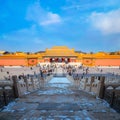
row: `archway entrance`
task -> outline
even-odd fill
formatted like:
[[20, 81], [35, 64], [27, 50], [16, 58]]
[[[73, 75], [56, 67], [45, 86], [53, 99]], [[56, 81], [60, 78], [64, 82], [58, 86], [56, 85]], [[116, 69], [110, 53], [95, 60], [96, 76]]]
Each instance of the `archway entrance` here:
[[69, 63], [70, 62], [70, 58], [60, 57], [54, 57], [50, 58], [50, 60], [51, 64], [52, 62], [63, 63]]

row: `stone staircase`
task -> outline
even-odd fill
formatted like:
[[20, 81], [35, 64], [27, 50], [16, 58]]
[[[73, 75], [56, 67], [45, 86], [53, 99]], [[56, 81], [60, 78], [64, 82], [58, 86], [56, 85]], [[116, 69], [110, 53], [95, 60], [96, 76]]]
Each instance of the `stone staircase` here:
[[[107, 120], [120, 120], [120, 114], [119, 114], [115, 111], [109, 107], [109, 105], [106, 101], [99, 99], [92, 95], [82, 90], [74, 89], [73, 89], [72, 85], [67, 86], [63, 87], [61, 84], [57, 85], [56, 84], [52, 86], [52, 85], [48, 83], [48, 85], [44, 86], [44, 88], [15, 100], [15, 101], [11, 103], [3, 109], [0, 113], [0, 120]], [[62, 77], [59, 77], [59, 79], [62, 79]]]

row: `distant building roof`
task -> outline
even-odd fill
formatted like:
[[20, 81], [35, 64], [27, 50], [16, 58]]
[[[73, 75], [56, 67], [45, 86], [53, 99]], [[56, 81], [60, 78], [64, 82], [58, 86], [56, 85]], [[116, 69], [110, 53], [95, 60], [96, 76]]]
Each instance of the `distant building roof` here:
[[7, 51], [0, 51], [0, 54], [2, 54], [6, 52]]
[[64, 46], [55, 46], [50, 49], [46, 49], [44, 56], [77, 56], [74, 50], [75, 49], [69, 49], [68, 47]]

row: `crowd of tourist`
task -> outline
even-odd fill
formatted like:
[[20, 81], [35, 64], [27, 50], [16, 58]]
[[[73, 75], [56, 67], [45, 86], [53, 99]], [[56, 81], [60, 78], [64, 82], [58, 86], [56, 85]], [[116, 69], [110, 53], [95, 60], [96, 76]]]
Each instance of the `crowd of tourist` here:
[[83, 76], [91, 74], [101, 74], [110, 75], [119, 76], [120, 74], [120, 67], [118, 68], [110, 68], [112, 67], [106, 68], [101, 68], [97, 66], [93, 67], [88, 67], [80, 65], [61, 64], [53, 63], [51, 64], [45, 64], [36, 66], [26, 67], [21, 67], [17, 68], [11, 67], [13, 68], [0, 67], [0, 80], [6, 80], [4, 79], [10, 80], [12, 75], [17, 75], [20, 79], [20, 77], [25, 76], [30, 77], [31, 75], [38, 76], [42, 78], [46, 78], [45, 77], [50, 75], [53, 74], [58, 73], [62, 73], [67, 74], [74, 77], [75, 78], [83, 77]]

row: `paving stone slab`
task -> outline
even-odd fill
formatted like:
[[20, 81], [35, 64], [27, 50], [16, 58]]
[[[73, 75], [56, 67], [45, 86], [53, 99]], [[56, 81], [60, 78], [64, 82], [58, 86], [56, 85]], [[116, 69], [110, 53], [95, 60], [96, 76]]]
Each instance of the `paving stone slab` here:
[[40, 110], [72, 110], [76, 111], [81, 110], [80, 106], [77, 105], [79, 104], [73, 103], [61, 103], [63, 104], [57, 103], [40, 103], [37, 109]]

